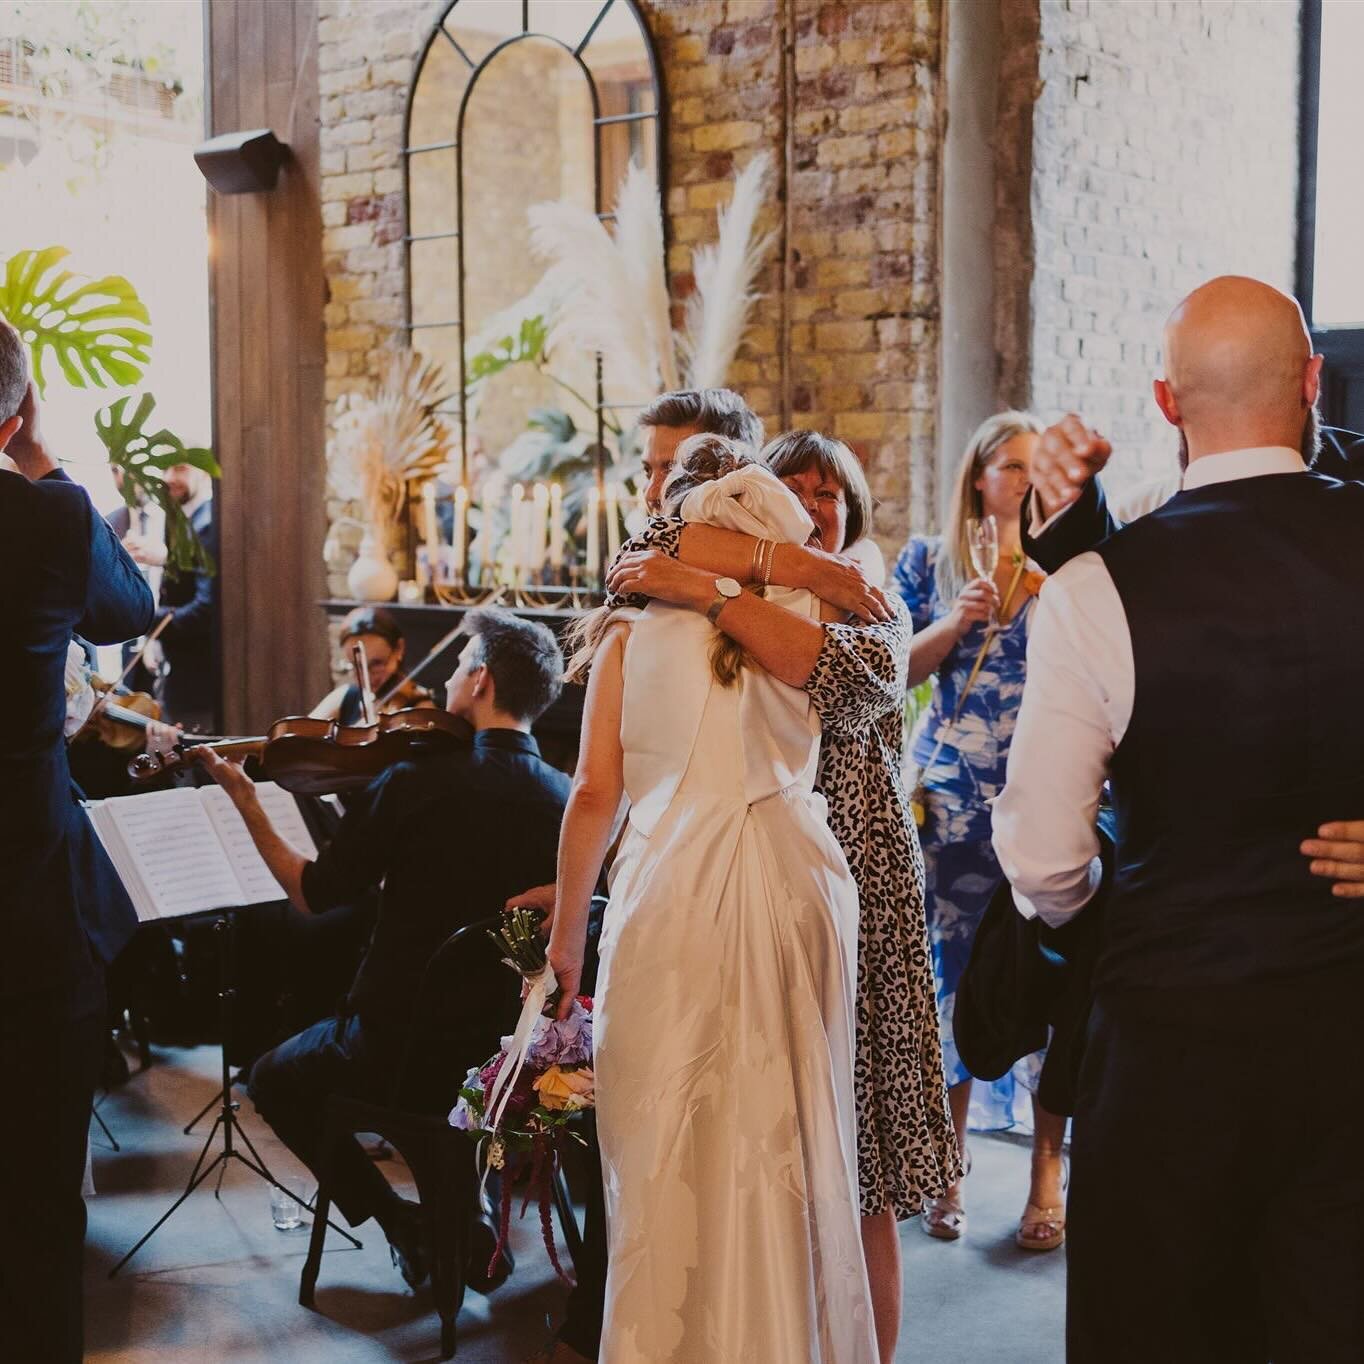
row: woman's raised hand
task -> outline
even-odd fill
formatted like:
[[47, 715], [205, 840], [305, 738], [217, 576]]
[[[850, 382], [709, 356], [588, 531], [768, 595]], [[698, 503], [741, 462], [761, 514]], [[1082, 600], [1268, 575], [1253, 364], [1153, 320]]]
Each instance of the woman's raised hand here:
[[994, 582], [980, 577], [968, 582], [954, 603], [950, 613], [958, 637], [963, 637], [976, 623], [988, 623], [1000, 606], [1000, 595]]
[[812, 546], [806, 546], [804, 552], [809, 558], [811, 571], [806, 582], [797, 585], [806, 587], [817, 597], [838, 609], [869, 623], [881, 623], [893, 619], [894, 613], [884, 592], [867, 579], [861, 567], [851, 557], [827, 553]]

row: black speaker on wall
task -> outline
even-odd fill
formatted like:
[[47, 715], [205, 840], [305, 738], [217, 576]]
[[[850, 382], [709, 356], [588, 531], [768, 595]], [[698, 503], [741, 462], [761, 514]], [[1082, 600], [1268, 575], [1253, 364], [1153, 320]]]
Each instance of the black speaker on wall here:
[[216, 136], [194, 150], [194, 160], [211, 187], [220, 194], [237, 194], [272, 190], [277, 182], [279, 169], [288, 154], [288, 147], [279, 141], [269, 128], [250, 131], [227, 133]]

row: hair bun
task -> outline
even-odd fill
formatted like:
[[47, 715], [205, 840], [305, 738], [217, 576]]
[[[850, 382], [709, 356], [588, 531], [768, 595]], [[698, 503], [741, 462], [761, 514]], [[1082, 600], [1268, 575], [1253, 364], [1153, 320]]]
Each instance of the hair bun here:
[[754, 455], [738, 443], [722, 435], [711, 433], [701, 433], [685, 440], [678, 448], [675, 465], [682, 473], [688, 474], [698, 481], [712, 481], [754, 462]]

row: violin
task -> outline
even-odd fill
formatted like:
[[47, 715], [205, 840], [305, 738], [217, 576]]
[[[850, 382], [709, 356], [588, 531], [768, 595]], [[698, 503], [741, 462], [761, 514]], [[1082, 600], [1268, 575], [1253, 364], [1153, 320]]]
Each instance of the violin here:
[[[295, 794], [314, 795], [337, 794], [362, 789], [391, 765], [423, 754], [455, 751], [472, 743], [473, 729], [466, 721], [430, 706], [393, 711], [368, 724], [349, 726], [308, 716], [286, 717], [275, 722], [265, 736], [217, 741], [203, 744], [225, 759], [257, 758], [264, 778]], [[129, 774], [138, 784], [177, 770], [192, 760], [184, 744], [166, 755], [140, 754], [129, 764]]]
[[133, 750], [142, 748], [149, 722], [160, 720], [162, 713], [159, 703], [148, 693], [130, 690], [92, 675], [90, 679], [91, 686], [104, 694], [104, 698], [92, 712], [88, 723], [76, 733], [81, 738], [95, 738], [108, 747], [119, 750]]
[[[450, 751], [472, 744], [473, 727], [466, 721], [432, 707], [411, 707], [380, 714], [369, 680], [363, 651], [357, 640], [352, 646], [350, 662], [361, 697], [363, 724], [350, 726], [309, 716], [286, 717], [274, 723], [267, 735], [251, 739], [227, 740], [207, 744], [224, 759], [257, 758], [265, 778], [295, 794], [313, 795], [338, 794], [361, 789], [393, 764], [424, 753]], [[170, 754], [141, 754], [129, 764], [129, 775], [136, 784], [180, 768], [191, 759], [182, 745]]]

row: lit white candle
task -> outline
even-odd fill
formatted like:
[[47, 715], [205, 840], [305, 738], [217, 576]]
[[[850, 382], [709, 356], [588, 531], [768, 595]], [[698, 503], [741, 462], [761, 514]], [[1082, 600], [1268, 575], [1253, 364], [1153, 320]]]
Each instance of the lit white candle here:
[[607, 554], [608, 560], [613, 562], [620, 549], [619, 486], [613, 482], [606, 485], [606, 516]]
[[562, 486], [556, 482], [550, 486], [549, 516], [550, 520], [549, 537], [549, 558], [551, 566], [556, 570], [561, 570], [564, 564], [564, 532], [562, 502]]
[[543, 483], [536, 483], [533, 490], [533, 501], [529, 512], [531, 519], [530, 550], [528, 567], [533, 577], [539, 578], [544, 566], [549, 526], [550, 506], [550, 495], [548, 486]]
[[452, 529], [452, 575], [462, 583], [466, 572], [466, 557], [468, 538], [469, 491], [467, 487], [461, 486], [456, 489], [454, 497], [454, 513]]
[[599, 488], [594, 485], [589, 490], [587, 506], [587, 526], [585, 571], [588, 580], [595, 580], [599, 571], [600, 549], [601, 495]]
[[525, 551], [524, 528], [526, 506], [525, 501], [525, 491], [522, 484], [516, 482], [511, 489], [509, 539], [510, 553], [507, 558], [510, 569], [515, 576], [524, 566]]
[[429, 480], [423, 486], [422, 493], [425, 529], [425, 538], [429, 564], [438, 562], [440, 540], [438, 526], [435, 480]]

